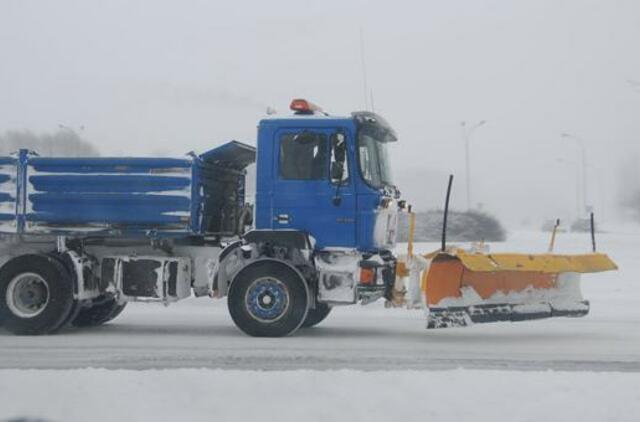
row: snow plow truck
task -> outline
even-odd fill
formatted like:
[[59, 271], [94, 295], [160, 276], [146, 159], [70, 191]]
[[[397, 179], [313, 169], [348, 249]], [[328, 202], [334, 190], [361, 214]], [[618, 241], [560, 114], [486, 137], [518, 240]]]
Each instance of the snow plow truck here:
[[[227, 298], [229, 314], [239, 329], [251, 336], [280, 337], [320, 323], [335, 306], [385, 300], [389, 306], [425, 307], [427, 328], [462, 326], [480, 322], [509, 321], [558, 316], [583, 316], [590, 308], [580, 294], [579, 273], [613, 270], [616, 266], [606, 255], [595, 253], [580, 255], [498, 255], [447, 248], [425, 256], [413, 254], [411, 241], [407, 254], [395, 255], [398, 213], [411, 211], [392, 182], [387, 148], [398, 140], [395, 132], [383, 118], [373, 112], [356, 112], [344, 117], [331, 116], [304, 99], [291, 102], [292, 115], [267, 117], [259, 122], [256, 147], [233, 141], [198, 155], [191, 152], [182, 158], [90, 158], [42, 157], [26, 149], [0, 159], [0, 326], [18, 335], [52, 334], [66, 326], [98, 326], [119, 316], [129, 301], [158, 302], [166, 305], [191, 296]], [[245, 201], [247, 167], [256, 162], [256, 188], [254, 205]]]

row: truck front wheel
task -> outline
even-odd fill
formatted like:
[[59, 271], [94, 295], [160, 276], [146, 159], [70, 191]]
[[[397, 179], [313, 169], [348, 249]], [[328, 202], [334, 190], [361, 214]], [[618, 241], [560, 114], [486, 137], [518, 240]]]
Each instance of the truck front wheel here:
[[7, 330], [15, 334], [24, 335], [31, 335], [48, 334], [56, 331], [65, 323], [74, 306], [73, 287], [73, 281], [71, 275], [59, 261], [50, 256], [33, 254], [19, 256], [6, 263], [0, 271], [0, 319]]
[[285, 265], [275, 262], [267, 261], [252, 264], [240, 271], [231, 284], [228, 294], [228, 300], [229, 312], [236, 326], [249, 335], [259, 337], [281, 337], [291, 334], [301, 326], [307, 316], [309, 303], [308, 293], [305, 283], [297, 273]]
[[303, 328], [309, 328], [314, 326], [318, 324], [324, 320], [329, 314], [332, 308], [328, 305], [324, 303], [317, 303], [315, 309], [309, 309], [308, 315], [302, 325]]

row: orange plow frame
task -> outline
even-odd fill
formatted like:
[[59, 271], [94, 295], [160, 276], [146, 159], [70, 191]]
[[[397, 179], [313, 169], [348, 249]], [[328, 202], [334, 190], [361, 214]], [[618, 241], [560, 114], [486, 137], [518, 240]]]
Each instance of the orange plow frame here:
[[494, 254], [468, 253], [459, 249], [442, 252], [438, 251], [424, 257], [431, 260], [428, 269], [423, 273], [421, 286], [429, 309], [429, 328], [468, 325], [473, 322], [513, 321], [558, 316], [585, 316], [589, 310], [589, 303], [583, 299], [579, 291], [579, 273], [587, 273], [612, 270], [617, 268], [607, 255], [595, 253], [582, 255], [530, 254]]

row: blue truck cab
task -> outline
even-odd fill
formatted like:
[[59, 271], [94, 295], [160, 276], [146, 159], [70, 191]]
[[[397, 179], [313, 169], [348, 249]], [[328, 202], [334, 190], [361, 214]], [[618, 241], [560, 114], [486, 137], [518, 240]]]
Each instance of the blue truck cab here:
[[[192, 152], [181, 158], [75, 157], [41, 157], [27, 149], [0, 159], [0, 325], [17, 334], [49, 334], [69, 325], [80, 326], [101, 325], [116, 317], [130, 301], [171, 303], [191, 296], [226, 298], [232, 319], [243, 332], [256, 336], [283, 336], [320, 323], [334, 306], [370, 302], [391, 296], [396, 274], [395, 243], [398, 211], [404, 206], [392, 181], [387, 147], [397, 139], [394, 131], [378, 114], [359, 111], [345, 117], [330, 116], [308, 101], [300, 99], [292, 101], [293, 116], [271, 116], [259, 122], [257, 148], [233, 141], [198, 155]], [[253, 208], [246, 197], [246, 167], [256, 161], [256, 193]]]
[[400, 194], [392, 183], [387, 145], [397, 139], [393, 130], [381, 117], [369, 112], [357, 112], [348, 117], [327, 116], [304, 100], [293, 100], [292, 107], [296, 113], [293, 117], [264, 119], [259, 123], [257, 146], [256, 228], [273, 230], [292, 229], [308, 232], [315, 239], [317, 248], [340, 247], [369, 251], [393, 248], [395, 243], [396, 223], [395, 211], [391, 206]]

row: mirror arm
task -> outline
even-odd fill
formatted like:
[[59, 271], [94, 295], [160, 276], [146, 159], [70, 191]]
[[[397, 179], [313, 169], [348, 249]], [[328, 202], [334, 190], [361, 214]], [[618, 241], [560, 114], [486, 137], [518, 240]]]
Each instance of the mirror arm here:
[[339, 206], [341, 203], [341, 197], [339, 191], [340, 191], [340, 187], [342, 184], [342, 180], [339, 180], [337, 184], [334, 196], [332, 200], [333, 205], [335, 206]]

